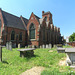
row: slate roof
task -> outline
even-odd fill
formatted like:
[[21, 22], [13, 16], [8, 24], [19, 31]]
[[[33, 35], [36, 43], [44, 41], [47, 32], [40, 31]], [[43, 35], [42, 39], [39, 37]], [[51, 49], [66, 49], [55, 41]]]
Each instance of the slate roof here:
[[38, 16], [34, 14], [36, 18], [38, 21], [39, 22], [40, 17], [38, 17]]
[[26, 25], [26, 27], [28, 23], [28, 19], [27, 19], [23, 17], [22, 17], [24, 21], [24, 22]]
[[[7, 13], [8, 12], [2, 11], [3, 19], [4, 19], [4, 25], [6, 25], [8, 27], [18, 28], [19, 29], [25, 30], [25, 28], [22, 21], [22, 22], [20, 17], [17, 17], [18, 16], [12, 15], [13, 14]], [[27, 23], [27, 19], [24, 18], [24, 21]], [[26, 20], [26, 21], [25, 21]]]

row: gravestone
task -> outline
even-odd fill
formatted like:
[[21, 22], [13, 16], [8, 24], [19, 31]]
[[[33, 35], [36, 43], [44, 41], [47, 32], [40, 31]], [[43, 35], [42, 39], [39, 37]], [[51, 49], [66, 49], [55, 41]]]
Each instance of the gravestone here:
[[50, 43], [49, 46], [50, 50], [52, 47], [52, 45]]
[[6, 45], [6, 49], [9, 49], [9, 43], [7, 41]]
[[18, 44], [18, 48], [21, 48], [21, 46], [22, 45]]
[[45, 48], [45, 45], [43, 43], [42, 48]]
[[54, 43], [53, 47], [56, 48], [56, 45]]
[[12, 42], [9, 42], [9, 50], [12, 50]]
[[34, 44], [33, 46], [32, 44], [32, 48], [35, 48]]
[[42, 46], [39, 47], [42, 48]]
[[46, 44], [46, 48], [49, 48], [48, 45], [49, 44]]
[[27, 46], [24, 47], [27, 48]]

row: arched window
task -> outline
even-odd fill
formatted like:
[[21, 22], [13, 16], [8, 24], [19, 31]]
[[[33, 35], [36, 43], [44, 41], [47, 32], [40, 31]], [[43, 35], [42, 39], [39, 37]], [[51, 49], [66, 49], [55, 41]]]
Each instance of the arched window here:
[[22, 32], [20, 32], [19, 36], [19, 40], [22, 41]]
[[11, 40], [15, 40], [15, 31], [12, 31], [11, 34]]
[[29, 34], [30, 39], [35, 39], [35, 27], [33, 23], [30, 25]]

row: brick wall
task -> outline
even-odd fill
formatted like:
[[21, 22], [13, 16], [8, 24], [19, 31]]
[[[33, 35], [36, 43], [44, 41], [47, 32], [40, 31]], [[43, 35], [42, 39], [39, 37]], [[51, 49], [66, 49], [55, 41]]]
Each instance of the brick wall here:
[[[25, 30], [17, 29], [18, 28], [5, 27], [5, 33], [7, 34], [2, 36], [3, 38], [2, 37], [3, 41], [3, 45], [7, 44], [6, 43], [6, 42], [11, 41], [11, 33], [14, 29], [15, 33], [15, 38], [14, 41], [11, 42], [14, 43], [18, 44], [19, 43], [23, 46], [24, 46], [28, 43], [25, 42], [27, 41], [26, 36], [26, 31]], [[22, 33], [22, 41], [19, 41], [19, 35], [21, 31]], [[17, 35], [18, 37], [17, 39], [16, 37]]]

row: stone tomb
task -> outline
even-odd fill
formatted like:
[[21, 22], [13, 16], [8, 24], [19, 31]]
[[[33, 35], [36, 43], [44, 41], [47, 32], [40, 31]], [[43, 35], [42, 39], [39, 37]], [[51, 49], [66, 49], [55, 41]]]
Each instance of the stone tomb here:
[[66, 63], [67, 61], [67, 66], [75, 66], [75, 48], [66, 48], [65, 53], [67, 54], [67, 58]]
[[19, 52], [20, 50], [20, 57], [32, 56], [34, 55], [34, 51], [32, 51], [36, 49], [34, 48], [28, 48], [26, 49], [18, 49]]
[[66, 61], [66, 65], [71, 67], [74, 68], [75, 68], [75, 48], [65, 48], [67, 49], [63, 48], [57, 48], [58, 53], [66, 53], [67, 57]]
[[57, 48], [58, 53], [65, 53], [65, 48]]

